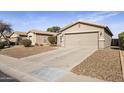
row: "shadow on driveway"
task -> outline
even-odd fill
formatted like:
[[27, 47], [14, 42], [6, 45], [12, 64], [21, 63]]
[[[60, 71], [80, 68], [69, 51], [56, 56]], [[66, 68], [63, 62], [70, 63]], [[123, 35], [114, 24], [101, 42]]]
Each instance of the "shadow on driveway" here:
[[19, 80], [15, 79], [12, 77], [7, 75], [0, 71], [0, 82], [19, 82]]

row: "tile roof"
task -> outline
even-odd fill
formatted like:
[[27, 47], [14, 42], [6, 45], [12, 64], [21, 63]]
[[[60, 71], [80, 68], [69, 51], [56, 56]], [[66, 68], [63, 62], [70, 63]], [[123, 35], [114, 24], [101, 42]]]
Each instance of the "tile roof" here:
[[44, 31], [35, 29], [30, 30], [28, 33], [31, 32], [38, 34], [44, 34], [53, 35], [57, 35], [57, 33]]
[[14, 32], [15, 34], [27, 36], [27, 32], [19, 32], [18, 31]]
[[90, 22], [82, 21], [78, 21], [74, 22], [70, 23], [72, 24], [67, 25], [60, 29], [60, 32], [65, 31], [63, 30], [67, 29], [72, 26], [78, 23], [80, 23], [93, 26], [100, 27], [106, 29], [109, 33], [110, 34], [113, 36], [113, 35], [108, 26], [103, 25], [95, 23], [91, 22], [93, 23]]

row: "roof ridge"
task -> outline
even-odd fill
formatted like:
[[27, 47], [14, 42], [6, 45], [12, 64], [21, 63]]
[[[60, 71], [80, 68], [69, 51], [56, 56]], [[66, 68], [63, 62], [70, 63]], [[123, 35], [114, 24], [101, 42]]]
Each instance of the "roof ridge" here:
[[109, 32], [109, 34], [110, 32], [112, 36], [113, 35], [109, 28], [108, 27], [108, 26], [96, 23], [83, 21], [79, 20], [74, 22], [73, 22], [61, 28], [60, 31], [61, 32], [66, 29], [78, 23], [80, 23], [94, 26], [104, 28], [108, 30]]

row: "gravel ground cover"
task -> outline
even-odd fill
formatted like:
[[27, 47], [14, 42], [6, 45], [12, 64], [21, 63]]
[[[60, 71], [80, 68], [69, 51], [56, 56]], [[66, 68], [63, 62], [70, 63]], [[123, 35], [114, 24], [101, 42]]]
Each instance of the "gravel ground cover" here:
[[122, 77], [122, 71], [120, 59], [119, 50], [115, 49], [105, 49], [103, 50], [98, 50], [93, 54], [78, 65], [72, 69], [72, 72], [79, 75], [84, 75], [100, 79], [107, 81], [120, 82], [124, 81]]
[[17, 58], [21, 58], [33, 55], [40, 53], [41, 53], [49, 51], [56, 49], [55, 47], [45, 46], [41, 46], [29, 47], [17, 46], [17, 47], [5, 49], [1, 50], [0, 53], [1, 54], [13, 57]]

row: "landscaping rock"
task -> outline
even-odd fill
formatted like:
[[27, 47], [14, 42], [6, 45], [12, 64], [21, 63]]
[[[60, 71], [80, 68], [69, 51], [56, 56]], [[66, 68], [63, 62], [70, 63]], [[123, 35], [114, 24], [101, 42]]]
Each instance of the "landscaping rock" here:
[[84, 75], [93, 77], [104, 80], [109, 81], [121, 82], [123, 81], [122, 72], [121, 63], [120, 61], [119, 50], [109, 49], [105, 49], [103, 50], [99, 50], [97, 51], [92, 55], [86, 59], [78, 65], [72, 69], [72, 72], [77, 74], [80, 75]]

